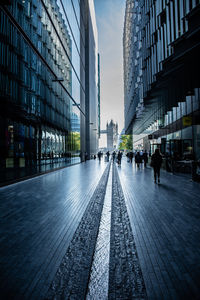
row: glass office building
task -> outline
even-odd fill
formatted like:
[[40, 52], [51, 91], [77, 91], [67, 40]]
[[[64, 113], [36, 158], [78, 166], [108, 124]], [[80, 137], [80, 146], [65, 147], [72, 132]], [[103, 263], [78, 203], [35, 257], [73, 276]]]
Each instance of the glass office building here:
[[178, 154], [180, 160], [193, 159], [200, 160], [200, 97], [199, 64], [199, 55], [200, 49], [199, 45], [200, 23], [199, 15], [200, 5], [200, 1], [180, 0], [171, 1], [167, 0], [145, 1], [139, 1], [127, 0], [126, 3], [123, 44], [124, 48], [124, 73], [125, 117], [125, 127], [126, 133], [133, 133], [134, 149], [146, 149], [152, 152], [158, 147], [160, 148], [162, 153], [172, 157]]
[[0, 151], [1, 181], [6, 181], [64, 166], [80, 162], [81, 157], [80, 153], [85, 151], [86, 144], [85, 139], [86, 124], [85, 115], [85, 57], [86, 51], [90, 51], [85, 39], [87, 19], [90, 15], [88, 1], [70, 0], [16, 0], [0, 6], [0, 18], [1, 22], [0, 35]]

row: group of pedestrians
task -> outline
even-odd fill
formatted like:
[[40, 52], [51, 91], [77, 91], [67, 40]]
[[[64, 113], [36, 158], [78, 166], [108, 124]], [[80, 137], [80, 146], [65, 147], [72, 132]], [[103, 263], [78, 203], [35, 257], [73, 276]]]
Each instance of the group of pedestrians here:
[[133, 159], [134, 157], [135, 159], [135, 163], [139, 169], [141, 167], [139, 166], [143, 163], [141, 162], [144, 162], [144, 167], [146, 167], [148, 162], [148, 155], [146, 149], [145, 152], [141, 154], [142, 153], [138, 152], [133, 153], [132, 151], [127, 153], [126, 155], [128, 160], [128, 162], [132, 163]]
[[[157, 183], [157, 180], [159, 184], [160, 182], [160, 170], [162, 163], [162, 156], [160, 153], [159, 149], [156, 149], [154, 153], [151, 157], [151, 159], [150, 166], [153, 168], [154, 172], [154, 182]], [[134, 157], [135, 160], [135, 163], [138, 169], [140, 169], [142, 163], [144, 162], [144, 167], [146, 168], [148, 161], [148, 154], [146, 150], [142, 153], [138, 152], [129, 152], [126, 154], [128, 161], [128, 162], [132, 163]], [[116, 161], [119, 167], [120, 165], [121, 167], [121, 162], [123, 154], [122, 150], [117, 152], [113, 151], [112, 154], [108, 151], [106, 153], [105, 160], [108, 161], [109, 161], [111, 154], [112, 156], [112, 161], [114, 162]], [[100, 162], [103, 156], [103, 152], [99, 151], [97, 155], [97, 156]]]
[[[150, 166], [153, 168], [154, 172], [154, 182], [157, 183], [157, 179], [159, 184], [160, 182], [160, 170], [162, 163], [162, 156], [160, 153], [159, 149], [156, 149], [154, 153], [151, 157], [151, 161]], [[127, 153], [128, 162], [132, 163], [133, 157], [135, 158], [135, 164], [139, 170], [142, 163], [143, 161], [144, 163], [144, 167], [146, 168], [148, 161], [148, 154], [146, 150], [141, 154], [140, 152], [132, 153], [134, 152], [131, 152]]]

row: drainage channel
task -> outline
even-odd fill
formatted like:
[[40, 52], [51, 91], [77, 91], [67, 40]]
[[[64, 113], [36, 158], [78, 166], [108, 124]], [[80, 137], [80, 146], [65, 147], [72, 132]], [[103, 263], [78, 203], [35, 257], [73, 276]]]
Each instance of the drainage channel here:
[[86, 299], [86, 300], [97, 299], [102, 299], [100, 300], [108, 299], [109, 274], [109, 267], [110, 245], [110, 238], [111, 216], [111, 209], [112, 187], [112, 165], [109, 174], [105, 197], [104, 202], [98, 234], [95, 249], [91, 271]]

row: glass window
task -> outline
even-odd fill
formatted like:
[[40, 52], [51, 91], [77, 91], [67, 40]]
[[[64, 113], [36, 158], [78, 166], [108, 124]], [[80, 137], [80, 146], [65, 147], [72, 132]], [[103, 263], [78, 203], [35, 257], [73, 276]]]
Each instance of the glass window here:
[[198, 96], [196, 94], [195, 92], [195, 94], [192, 98], [193, 102], [193, 111], [195, 111], [199, 109], [199, 103]]
[[36, 89], [36, 78], [34, 74], [32, 74], [32, 80], [31, 84], [31, 88], [34, 92]]
[[180, 119], [181, 117], [181, 104], [179, 101], [177, 109], [177, 119]]
[[35, 113], [36, 105], [36, 99], [35, 95], [32, 95], [31, 98], [31, 112], [34, 113]]
[[[71, 53], [70, 58], [74, 68], [75, 68], [78, 78], [80, 78], [80, 31], [77, 22], [73, 7], [71, 0], [67, 0], [66, 2], [57, 1], [60, 8], [61, 13], [69, 32], [70, 40]], [[63, 4], [65, 5], [63, 7], [62, 3]], [[79, 8], [79, 3], [78, 6]], [[80, 15], [80, 10], [79, 13]]]
[[182, 116], [185, 116], [186, 114], [186, 103], [184, 102], [182, 102], [181, 105]]
[[173, 122], [177, 120], [177, 112], [176, 107], [173, 107]]
[[194, 144], [195, 150], [194, 148], [197, 161], [198, 160], [200, 160], [200, 125], [196, 125], [195, 127], [194, 125]]
[[74, 7], [75, 12], [77, 19], [77, 21], [80, 27], [80, 7], [79, 0], [72, 0]]
[[193, 97], [189, 96], [186, 96], [187, 108], [187, 114], [190, 114], [192, 111], [192, 107], [191, 98]]
[[37, 98], [37, 106], [36, 111], [37, 109], [37, 114], [40, 115], [40, 100], [41, 99]]

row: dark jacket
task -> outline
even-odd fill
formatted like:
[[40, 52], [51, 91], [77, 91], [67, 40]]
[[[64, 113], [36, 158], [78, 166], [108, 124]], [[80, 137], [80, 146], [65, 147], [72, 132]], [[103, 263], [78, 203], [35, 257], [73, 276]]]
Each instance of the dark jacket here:
[[148, 162], [148, 156], [146, 152], [144, 153], [143, 154], [142, 159], [143, 157], [144, 162]]
[[160, 168], [162, 163], [162, 156], [160, 154], [156, 154], [154, 153], [151, 158], [151, 166], [155, 168]]
[[142, 159], [141, 155], [137, 153], [135, 157], [135, 163], [142, 163]]

